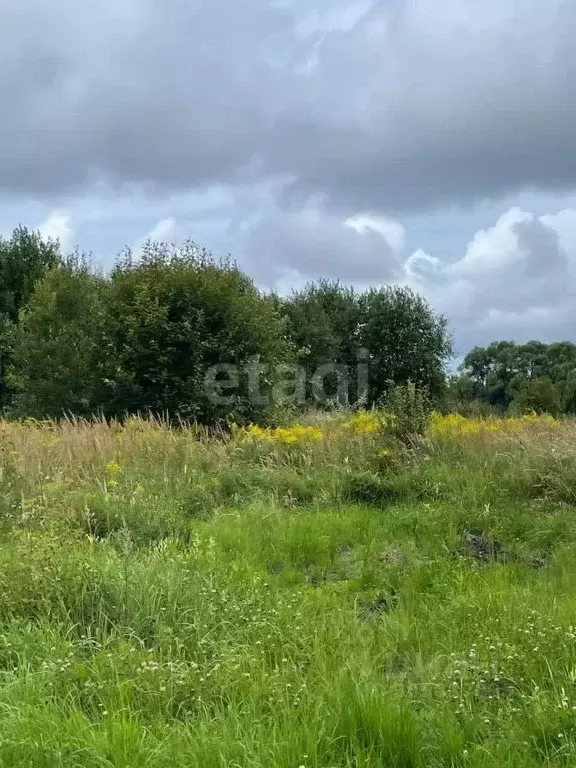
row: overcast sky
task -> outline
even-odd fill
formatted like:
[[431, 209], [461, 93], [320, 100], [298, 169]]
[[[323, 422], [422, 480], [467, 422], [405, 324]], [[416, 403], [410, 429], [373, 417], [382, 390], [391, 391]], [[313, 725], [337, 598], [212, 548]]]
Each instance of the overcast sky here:
[[0, 3], [0, 232], [8, 234], [19, 222], [60, 239], [64, 249], [79, 245], [105, 265], [126, 245], [136, 248], [149, 236], [174, 242], [189, 236], [217, 253], [230, 252], [261, 286], [287, 290], [324, 275], [360, 286], [393, 282], [410, 284], [451, 320], [459, 353], [495, 338], [576, 339], [573, 311], [576, 295], [576, 6], [574, 0], [152, 0], [23, 0]]

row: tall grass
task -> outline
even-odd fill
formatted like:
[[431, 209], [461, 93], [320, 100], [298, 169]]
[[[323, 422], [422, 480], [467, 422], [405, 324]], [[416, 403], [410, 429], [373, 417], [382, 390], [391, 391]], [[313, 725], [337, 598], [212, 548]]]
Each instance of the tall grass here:
[[394, 439], [382, 415], [339, 415], [306, 421], [319, 435], [294, 426], [263, 435], [247, 430], [209, 435], [192, 426], [173, 429], [155, 420], [135, 419], [125, 422], [0, 423], [0, 766], [172, 766], [312, 768], [403, 766], [570, 766], [576, 762], [576, 698], [575, 423], [531, 419], [458, 423], [435, 419], [426, 435], [409, 442]]

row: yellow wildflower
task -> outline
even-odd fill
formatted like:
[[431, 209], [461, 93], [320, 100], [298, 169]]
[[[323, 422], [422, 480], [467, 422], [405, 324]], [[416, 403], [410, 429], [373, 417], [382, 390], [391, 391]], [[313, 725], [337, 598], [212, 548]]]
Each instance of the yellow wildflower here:
[[242, 430], [237, 430], [235, 434], [242, 441], [251, 441], [273, 442], [285, 444], [291, 444], [313, 440], [321, 440], [323, 437], [323, 431], [317, 427], [297, 425], [290, 427], [263, 428], [256, 425], [250, 425]]
[[551, 416], [540, 416], [532, 412], [519, 417], [476, 419], [467, 418], [458, 414], [450, 414], [444, 415], [437, 413], [433, 413], [430, 420], [429, 433], [432, 437], [446, 437], [461, 436], [478, 434], [514, 433], [528, 428], [533, 425], [550, 426], [556, 426], [559, 422]]
[[376, 433], [380, 428], [381, 422], [374, 412], [360, 411], [349, 417], [344, 423], [344, 427], [351, 430], [354, 434], [358, 435]]

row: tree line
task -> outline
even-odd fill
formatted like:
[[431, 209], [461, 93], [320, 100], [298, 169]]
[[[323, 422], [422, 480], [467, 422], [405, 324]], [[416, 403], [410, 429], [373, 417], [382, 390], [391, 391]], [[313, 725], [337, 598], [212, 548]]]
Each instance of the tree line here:
[[529, 410], [557, 415], [562, 414], [576, 414], [576, 345], [567, 341], [548, 344], [537, 341], [520, 344], [509, 341], [499, 341], [484, 347], [476, 347], [467, 354], [460, 367], [459, 375], [452, 378], [449, 388], [452, 402], [456, 407], [482, 410], [482, 406], [501, 411], [525, 412]]
[[[179, 247], [150, 241], [136, 260], [129, 250], [120, 254], [109, 274], [95, 270], [88, 256], [62, 253], [59, 243], [20, 226], [7, 238], [0, 237], [0, 411], [7, 417], [59, 417], [63, 415], [118, 417], [133, 413], [153, 413], [213, 425], [232, 419], [240, 423], [273, 420], [275, 407], [285, 412], [286, 403], [299, 405], [360, 404], [368, 407], [384, 403], [395, 385], [411, 382], [424, 390], [440, 409], [480, 412], [513, 410], [576, 414], [576, 345], [568, 342], [518, 344], [505, 340], [469, 351], [457, 375], [447, 376], [447, 365], [452, 356], [451, 335], [445, 318], [435, 313], [422, 297], [403, 287], [382, 287], [359, 292], [333, 281], [318, 281], [287, 297], [262, 292], [231, 259], [218, 259], [189, 240]], [[254, 369], [258, 369], [258, 392], [254, 392]], [[220, 386], [225, 396], [213, 397]]]
[[[19, 226], [9, 238], [0, 238], [0, 408], [5, 416], [44, 418], [64, 415], [118, 417], [133, 413], [155, 413], [211, 425], [232, 419], [240, 423], [271, 419], [278, 404], [270, 394], [300, 388], [305, 404], [316, 402], [373, 405], [383, 402], [394, 385], [411, 381], [439, 399], [446, 390], [446, 365], [451, 355], [451, 337], [445, 318], [433, 312], [424, 299], [403, 287], [387, 287], [358, 292], [332, 281], [319, 281], [287, 297], [261, 291], [231, 259], [217, 259], [190, 241], [178, 246], [148, 241], [137, 259], [128, 250], [120, 255], [109, 273], [98, 272], [82, 253], [63, 254], [57, 241], [43, 239], [40, 234]], [[254, 366], [258, 367], [258, 397], [252, 391]], [[221, 386], [226, 396], [214, 398], [214, 388]], [[317, 397], [320, 370], [323, 398]]]

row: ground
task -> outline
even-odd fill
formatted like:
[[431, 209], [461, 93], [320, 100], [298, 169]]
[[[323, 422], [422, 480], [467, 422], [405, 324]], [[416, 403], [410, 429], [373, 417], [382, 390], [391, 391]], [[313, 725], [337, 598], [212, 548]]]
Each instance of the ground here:
[[576, 763], [576, 424], [534, 418], [482, 422], [435, 416], [422, 439], [399, 439], [386, 416], [340, 415], [278, 430], [234, 429], [232, 435], [208, 435], [196, 429], [171, 429], [156, 422], [133, 419], [124, 424], [1, 424], [0, 489], [2, 536], [0, 543], [0, 766], [55, 766], [305, 768], [405, 766], [570, 766]]

